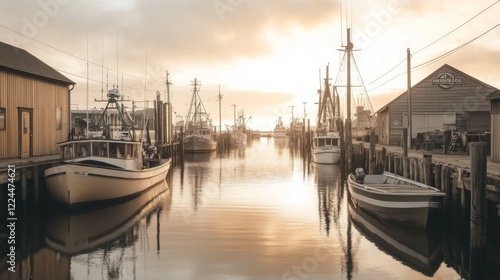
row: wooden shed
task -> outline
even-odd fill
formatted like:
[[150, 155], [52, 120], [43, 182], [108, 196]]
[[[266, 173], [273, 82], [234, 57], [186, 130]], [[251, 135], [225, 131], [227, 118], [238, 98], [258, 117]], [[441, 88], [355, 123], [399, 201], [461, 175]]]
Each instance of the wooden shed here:
[[18, 157], [25, 158], [35, 156], [58, 154], [57, 142], [67, 140], [70, 127], [69, 119], [70, 105], [70, 92], [75, 83], [25, 50], [0, 42], [0, 158], [13, 158]]
[[[486, 133], [490, 131], [490, 102], [484, 98], [493, 92], [499, 90], [447, 64], [446, 63], [411, 88], [412, 124], [412, 138], [416, 137], [417, 133], [433, 131], [453, 130], [471, 133]], [[388, 145], [400, 145], [402, 130], [408, 126], [408, 96], [406, 91], [376, 112], [377, 124], [376, 132], [380, 143]]]
[[492, 162], [500, 162], [500, 91], [497, 90], [486, 97], [486, 99], [490, 101], [491, 107], [491, 142], [490, 153]]

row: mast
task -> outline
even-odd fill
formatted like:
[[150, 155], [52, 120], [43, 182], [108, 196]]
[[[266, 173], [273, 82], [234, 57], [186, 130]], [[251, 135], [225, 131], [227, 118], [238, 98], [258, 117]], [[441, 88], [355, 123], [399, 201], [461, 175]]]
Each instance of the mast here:
[[351, 54], [353, 49], [353, 45], [351, 41], [350, 27], [347, 30], [347, 44], [345, 48], [346, 53], [347, 57], [347, 89], [346, 87], [347, 92], [346, 97], [347, 101], [346, 112], [347, 115], [345, 129], [346, 137], [345, 135], [347, 154], [346, 152], [347, 160], [347, 171], [350, 172], [352, 163], [351, 155], [352, 137], [351, 111]]
[[167, 99], [167, 125], [166, 123], [167, 129], [167, 138], [168, 142], [170, 142], [172, 138], [172, 108], [170, 98], [170, 87], [171, 83], [169, 80], [169, 73], [167, 69], [166, 72], [166, 89]]
[[408, 115], [407, 119], [408, 125], [408, 137], [407, 142], [408, 140], [408, 146], [411, 150], [412, 130], [412, 121], [411, 90], [411, 55], [409, 47], [407, 50], [407, 89]]
[[220, 84], [219, 86], [219, 93], [218, 97], [219, 105], [219, 135], [223, 134], [222, 133], [221, 118], [221, 104], [222, 96], [220, 90]]

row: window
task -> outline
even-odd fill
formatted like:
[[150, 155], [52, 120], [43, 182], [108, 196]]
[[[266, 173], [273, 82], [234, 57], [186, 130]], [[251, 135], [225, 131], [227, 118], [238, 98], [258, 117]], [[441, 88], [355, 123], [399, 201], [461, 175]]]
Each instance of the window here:
[[6, 130], [6, 109], [4, 108], [0, 108], [0, 131], [2, 130]]
[[62, 129], [62, 107], [56, 107], [56, 130], [58, 130]]

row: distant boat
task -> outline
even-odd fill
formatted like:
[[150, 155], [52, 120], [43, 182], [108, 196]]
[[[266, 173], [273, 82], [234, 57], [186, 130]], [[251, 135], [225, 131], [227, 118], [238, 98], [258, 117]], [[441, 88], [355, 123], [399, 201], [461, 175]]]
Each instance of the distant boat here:
[[375, 214], [384, 219], [419, 228], [426, 228], [431, 221], [437, 218], [441, 210], [443, 201], [446, 194], [437, 189], [413, 180], [387, 172], [382, 175], [364, 175], [364, 171], [361, 167], [356, 170], [356, 176], [351, 173], [348, 177], [348, 188], [352, 202], [358, 207]]
[[164, 180], [171, 165], [171, 160], [160, 159], [155, 147], [143, 138], [139, 141], [134, 141], [133, 128], [126, 118], [121, 118], [121, 125], [106, 123], [106, 114], [107, 110], [114, 107], [122, 117], [126, 115], [118, 102], [120, 95], [117, 89], [111, 89], [108, 94], [108, 103], [97, 124], [91, 126], [98, 129], [87, 134], [96, 137], [80, 138], [59, 143], [61, 163], [45, 170], [44, 175], [48, 190], [53, 199], [69, 208], [91, 202], [99, 202], [120, 199], [140, 194], [155, 184]]
[[290, 128], [289, 137], [292, 142], [295, 142], [301, 137], [304, 125], [302, 121], [298, 118], [293, 118], [293, 120], [290, 125]]
[[246, 145], [247, 141], [247, 131], [246, 124], [247, 120], [245, 119], [244, 112], [240, 111], [237, 119], [231, 130], [230, 139], [231, 146], [236, 147], [244, 145]]
[[214, 129], [212, 123], [199, 95], [197, 87], [199, 84], [196, 78], [194, 81], [194, 88], [187, 120], [185, 124], [184, 152], [210, 152], [215, 151], [217, 144], [215, 140]]
[[336, 99], [331, 95], [330, 90], [328, 72], [328, 65], [327, 67], [325, 82], [325, 89], [323, 93], [320, 92], [320, 97], [321, 101], [319, 104], [317, 128], [313, 136], [313, 140], [311, 148], [312, 150], [312, 161], [319, 164], [335, 164], [339, 163], [341, 158], [340, 135], [337, 126], [337, 120], [339, 120], [339, 114], [340, 112], [338, 98]]
[[286, 136], [286, 132], [287, 132], [282, 120], [282, 117], [279, 117], [276, 125], [273, 132], [273, 137], [276, 138], [285, 138]]
[[252, 132], [252, 138], [260, 138], [261, 136], [261, 132], [259, 130], [255, 130], [253, 131]]

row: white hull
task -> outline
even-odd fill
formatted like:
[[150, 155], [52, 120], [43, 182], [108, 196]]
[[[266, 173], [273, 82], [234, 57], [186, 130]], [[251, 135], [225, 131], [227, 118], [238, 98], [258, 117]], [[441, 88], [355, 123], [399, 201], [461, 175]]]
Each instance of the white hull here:
[[68, 163], [53, 167], [46, 170], [44, 174], [48, 190], [52, 197], [57, 201], [68, 206], [74, 206], [79, 204], [123, 198], [136, 195], [146, 190], [155, 184], [160, 182], [165, 179], [171, 164], [170, 159], [163, 162], [158, 166], [140, 170], [127, 170], [78, 164]]
[[208, 138], [204, 138], [196, 136], [190, 136], [184, 140], [184, 151], [189, 152], [209, 152], [214, 151], [216, 150], [217, 142], [213, 140]]
[[335, 164], [340, 163], [340, 160], [341, 150], [339, 146], [322, 146], [324, 147], [313, 148], [313, 154], [312, 161], [316, 163], [323, 164]]
[[285, 138], [286, 136], [286, 131], [284, 128], [283, 130], [279, 129], [275, 129], [273, 135], [274, 138]]

